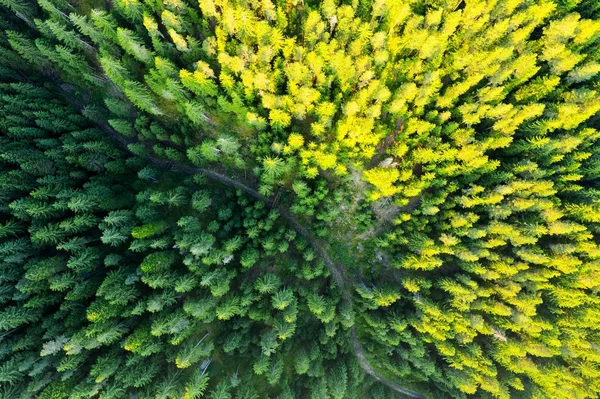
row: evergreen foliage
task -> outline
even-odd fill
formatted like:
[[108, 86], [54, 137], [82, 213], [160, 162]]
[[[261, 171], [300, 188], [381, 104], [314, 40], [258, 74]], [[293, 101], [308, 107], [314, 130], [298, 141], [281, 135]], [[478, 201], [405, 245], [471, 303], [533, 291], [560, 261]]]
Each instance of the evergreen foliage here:
[[600, 4], [593, 0], [108, 0], [0, 0], [0, 398], [371, 398], [410, 397], [594, 399], [600, 395]]

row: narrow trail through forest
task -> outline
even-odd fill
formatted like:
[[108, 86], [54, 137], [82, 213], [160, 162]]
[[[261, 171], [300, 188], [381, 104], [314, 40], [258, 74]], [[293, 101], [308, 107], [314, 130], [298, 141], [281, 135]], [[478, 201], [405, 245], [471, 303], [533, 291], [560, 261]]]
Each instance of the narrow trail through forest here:
[[[277, 204], [272, 200], [261, 194], [252, 188], [219, 172], [210, 169], [191, 167], [161, 160], [150, 156], [146, 157], [151, 164], [162, 169], [188, 174], [203, 174], [212, 180], [235, 189], [239, 189], [254, 198], [267, 204], [278, 211], [283, 218], [300, 234], [307, 239], [316, 250], [325, 263], [331, 275], [342, 294], [342, 298], [352, 311], [353, 307], [352, 295], [347, 283], [348, 279], [345, 266], [334, 262], [325, 248], [292, 214], [286, 206]], [[403, 387], [391, 381], [376, 371], [367, 359], [365, 351], [357, 336], [354, 324], [351, 328], [351, 341], [354, 354], [364, 372], [395, 391], [411, 398], [420, 399], [425, 399], [424, 395]], [[128, 149], [128, 144], [134, 143], [136, 140], [127, 140], [112, 128], [108, 123], [101, 121], [95, 121], [96, 125], [113, 139], [125, 151], [131, 155], [135, 155]], [[69, 88], [62, 84], [59, 86], [71, 104], [82, 111], [85, 106], [79, 102], [71, 95]]]
[[[327, 251], [319, 241], [302, 225], [298, 221], [290, 212], [288, 208], [281, 205], [276, 205], [274, 201], [262, 195], [250, 187], [238, 181], [232, 179], [220, 173], [204, 168], [193, 168], [158, 160], [150, 157], [151, 163], [155, 166], [185, 173], [200, 173], [205, 175], [211, 179], [233, 188], [239, 189], [278, 210], [281, 216], [300, 234], [307, 239], [316, 250], [325, 263], [338, 287], [342, 293], [342, 298], [348, 305], [352, 311], [353, 305], [352, 296], [348, 287], [346, 269], [343, 265], [334, 262]], [[354, 353], [363, 371], [395, 391], [409, 397], [419, 399], [425, 399], [424, 395], [405, 388], [389, 380], [385, 377], [377, 373], [370, 363], [367, 359], [364, 348], [358, 339], [355, 326], [351, 326], [351, 341]]]
[[[259, 200], [264, 202], [278, 210], [280, 214], [297, 232], [307, 239], [316, 250], [325, 263], [338, 287], [342, 293], [342, 298], [348, 305], [352, 311], [353, 305], [352, 296], [348, 287], [346, 269], [343, 265], [335, 263], [321, 243], [302, 225], [298, 221], [290, 212], [287, 208], [281, 205], [276, 205], [274, 201], [262, 195], [252, 188], [230, 178], [215, 171], [203, 168], [193, 168], [161, 161], [151, 158], [150, 161], [156, 166], [167, 168], [180, 172], [189, 173], [200, 173], [205, 175], [209, 178], [228, 186], [242, 190], [251, 196]], [[370, 363], [367, 359], [364, 348], [358, 339], [354, 324], [351, 328], [351, 341], [354, 353], [363, 371], [395, 391], [409, 397], [419, 399], [425, 399], [424, 395], [405, 388], [389, 380], [385, 377], [377, 373]]]

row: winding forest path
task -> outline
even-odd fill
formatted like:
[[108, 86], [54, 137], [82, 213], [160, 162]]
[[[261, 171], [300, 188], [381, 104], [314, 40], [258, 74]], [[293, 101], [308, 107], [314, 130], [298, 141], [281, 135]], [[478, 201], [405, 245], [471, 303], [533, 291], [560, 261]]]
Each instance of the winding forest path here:
[[[353, 307], [352, 296], [349, 287], [347, 274], [344, 266], [333, 261], [328, 252], [324, 247], [319, 240], [314, 237], [292, 214], [286, 206], [278, 205], [272, 200], [262, 195], [252, 188], [238, 181], [232, 179], [216, 171], [204, 168], [198, 168], [188, 167], [159, 160], [153, 158], [149, 158], [150, 162], [155, 166], [180, 172], [194, 174], [199, 173], [203, 174], [212, 180], [217, 181], [227, 186], [238, 189], [278, 210], [281, 216], [301, 235], [306, 238], [317, 251], [325, 263], [338, 287], [342, 293], [342, 298], [352, 311]], [[363, 371], [395, 391], [411, 398], [420, 399], [425, 399], [425, 396], [421, 394], [403, 387], [391, 381], [384, 376], [377, 373], [368, 360], [364, 349], [357, 337], [356, 329], [354, 325], [351, 328], [351, 341], [354, 353]]]
[[[345, 267], [333, 261], [328, 252], [321, 243], [302, 225], [298, 221], [290, 212], [288, 208], [281, 205], [276, 205], [274, 201], [262, 195], [250, 187], [212, 170], [201, 168], [192, 168], [171, 164], [171, 169], [181, 172], [188, 173], [201, 173], [205, 175], [209, 178], [228, 186], [242, 190], [251, 196], [259, 200], [264, 202], [278, 210], [280, 214], [297, 232], [307, 239], [316, 250], [325, 263], [338, 287], [342, 293], [342, 298], [352, 311], [353, 307], [352, 296], [347, 283], [348, 279]], [[351, 328], [351, 341], [354, 353], [363, 371], [395, 391], [411, 398], [420, 399], [425, 399], [425, 396], [421, 394], [403, 387], [391, 381], [384, 376], [377, 373], [368, 360], [364, 349], [358, 338], [354, 324]], [[166, 167], [169, 165], [163, 165], [163, 161], [159, 161], [155, 159], [150, 159], [153, 164]]]
[[[345, 266], [334, 262], [320, 241], [313, 236], [293, 215], [286, 206], [276, 204], [275, 201], [261, 194], [251, 187], [214, 170], [181, 165], [174, 162], [168, 162], [150, 156], [145, 158], [153, 165], [159, 168], [187, 174], [202, 174], [213, 180], [229, 187], [241, 190], [252, 197], [269, 205], [272, 209], [277, 209], [282, 217], [301, 235], [306, 238], [317, 251], [323, 260], [336, 284], [342, 293], [342, 299], [352, 311], [353, 307], [352, 295], [350, 290]], [[358, 339], [354, 324], [351, 328], [351, 342], [354, 354], [364, 372], [395, 391], [408, 397], [418, 399], [425, 399], [424, 395], [408, 389], [397, 384], [378, 373], [368, 361], [365, 350]], [[128, 144], [134, 143], [136, 140], [127, 139], [117, 132], [107, 123], [103, 121], [95, 121], [96, 125], [104, 132], [108, 134], [120, 147], [130, 155], [135, 155], [128, 149]], [[81, 111], [86, 106], [75, 99], [71, 94], [68, 85], [62, 84], [58, 87], [64, 92], [68, 102]]]

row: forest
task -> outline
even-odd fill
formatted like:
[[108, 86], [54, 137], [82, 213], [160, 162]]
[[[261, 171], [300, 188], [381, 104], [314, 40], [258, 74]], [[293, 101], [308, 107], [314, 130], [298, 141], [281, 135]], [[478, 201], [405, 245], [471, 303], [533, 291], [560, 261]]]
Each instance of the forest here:
[[0, 0], [0, 399], [427, 399], [600, 399], [600, 0]]

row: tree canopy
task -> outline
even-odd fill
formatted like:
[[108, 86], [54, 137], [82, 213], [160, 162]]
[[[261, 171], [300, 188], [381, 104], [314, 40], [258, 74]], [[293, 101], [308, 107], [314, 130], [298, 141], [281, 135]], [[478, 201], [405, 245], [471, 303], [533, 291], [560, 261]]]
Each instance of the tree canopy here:
[[0, 399], [235, 398], [510, 398], [595, 399], [600, 391], [600, 2], [591, 0], [0, 0]]

